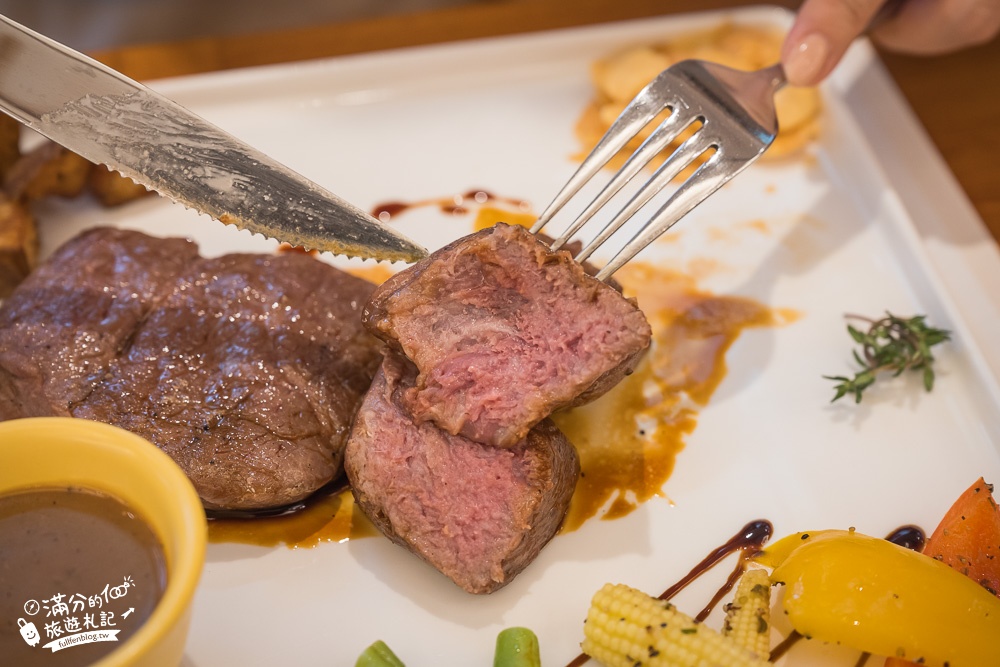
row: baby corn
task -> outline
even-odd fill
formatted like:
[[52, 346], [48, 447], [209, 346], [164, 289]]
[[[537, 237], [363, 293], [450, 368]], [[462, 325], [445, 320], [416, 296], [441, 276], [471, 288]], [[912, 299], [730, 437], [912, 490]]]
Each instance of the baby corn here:
[[726, 615], [722, 633], [758, 657], [767, 657], [770, 652], [770, 594], [771, 586], [769, 576], [764, 569], [752, 569], [745, 572], [741, 577], [732, 603], [726, 605]]
[[608, 667], [694, 667], [709, 666], [742, 667], [762, 667], [772, 664], [757, 657], [731, 639], [707, 627], [675, 609], [673, 605], [621, 584], [607, 584], [593, 596], [584, 629], [583, 651]]

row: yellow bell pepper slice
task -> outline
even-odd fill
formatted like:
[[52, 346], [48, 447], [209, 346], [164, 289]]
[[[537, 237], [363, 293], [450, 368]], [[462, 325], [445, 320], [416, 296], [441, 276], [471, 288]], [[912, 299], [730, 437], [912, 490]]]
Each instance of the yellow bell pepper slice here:
[[884, 540], [850, 531], [830, 531], [794, 534], [780, 540], [756, 557], [757, 562], [772, 568], [772, 582], [785, 584], [782, 605], [795, 631], [807, 637], [846, 645], [878, 655], [899, 657], [929, 665], [956, 667], [1000, 666], [1000, 599], [972, 580], [935, 559]]

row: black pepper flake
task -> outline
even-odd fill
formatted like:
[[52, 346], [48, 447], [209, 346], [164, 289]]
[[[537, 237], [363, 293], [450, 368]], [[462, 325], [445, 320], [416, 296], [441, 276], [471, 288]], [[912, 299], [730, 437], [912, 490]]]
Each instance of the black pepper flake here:
[[682, 634], [696, 634], [697, 632], [697, 628], [684, 628], [680, 630]]
[[648, 649], [648, 654], [650, 658], [652, 658], [656, 657], [661, 653], [653, 646], [649, 646]]
[[803, 533], [801, 537], [802, 540], [805, 540], [809, 538], [809, 534], [807, 533]]

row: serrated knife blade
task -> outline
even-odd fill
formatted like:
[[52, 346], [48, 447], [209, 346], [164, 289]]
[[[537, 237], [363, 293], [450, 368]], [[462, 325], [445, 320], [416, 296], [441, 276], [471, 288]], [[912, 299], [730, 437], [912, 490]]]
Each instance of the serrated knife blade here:
[[427, 255], [424, 249], [366, 213], [153, 90], [96, 61], [0, 15], [0, 109], [45, 136], [93, 162], [104, 164], [169, 198], [223, 222], [299, 247], [350, 256], [412, 262]]

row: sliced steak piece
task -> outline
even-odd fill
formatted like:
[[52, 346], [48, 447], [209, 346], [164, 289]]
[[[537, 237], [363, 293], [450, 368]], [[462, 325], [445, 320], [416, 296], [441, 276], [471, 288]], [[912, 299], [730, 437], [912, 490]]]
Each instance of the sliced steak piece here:
[[154, 307], [136, 330], [128, 347], [112, 364], [106, 379], [74, 410], [72, 415], [115, 424], [151, 440], [174, 458], [192, 480], [207, 509], [260, 509], [296, 502], [339, 475], [351, 420], [381, 360], [381, 344], [362, 327], [359, 313], [375, 286], [305, 255], [294, 253], [281, 255], [231, 255], [195, 262], [163, 291]]
[[365, 326], [415, 363], [419, 373], [415, 386], [405, 392], [403, 403], [416, 421], [431, 421], [449, 433], [483, 443], [506, 447], [517, 445], [534, 425], [559, 408], [581, 404], [603, 393], [631, 371], [649, 345], [651, 330], [642, 312], [615, 289], [591, 277], [565, 252], [552, 252], [524, 228], [502, 224], [456, 241], [388, 280], [376, 292], [364, 313]]
[[172, 282], [182, 268], [199, 257], [196, 245], [183, 239], [157, 239], [135, 231], [102, 228], [85, 232], [70, 240], [26, 279], [0, 307], [0, 419], [36, 416], [69, 416], [72, 406], [85, 398], [99, 382], [147, 312], [155, 295], [165, 282]]
[[558, 529], [566, 513], [580, 469], [575, 450], [549, 419], [535, 426], [522, 441], [509, 448], [493, 447], [448, 434], [429, 423], [415, 424], [401, 404], [400, 396], [413, 381], [416, 369], [404, 359], [392, 353], [386, 357], [358, 413], [346, 451], [345, 468], [359, 507], [387, 537], [415, 553], [470, 593], [489, 593], [507, 584], [533, 560]]

